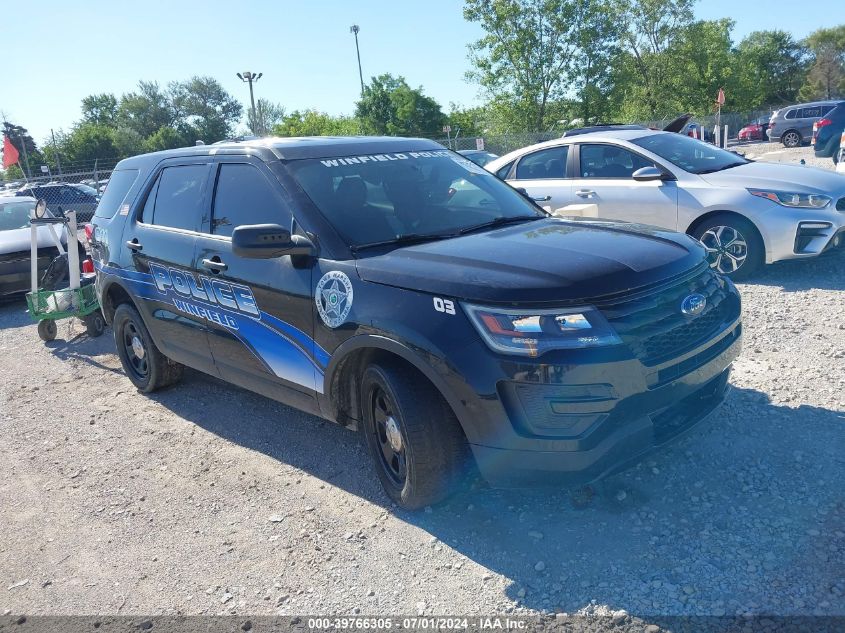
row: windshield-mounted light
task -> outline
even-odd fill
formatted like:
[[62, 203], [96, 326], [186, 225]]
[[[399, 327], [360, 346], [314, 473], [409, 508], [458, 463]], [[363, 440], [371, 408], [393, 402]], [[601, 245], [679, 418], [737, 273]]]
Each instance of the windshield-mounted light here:
[[620, 344], [621, 340], [601, 313], [595, 307], [583, 307], [562, 309], [520, 310], [497, 308], [467, 304], [462, 305], [481, 336], [492, 350], [503, 353], [535, 357], [551, 350], [591, 348]]
[[832, 199], [827, 196], [819, 194], [812, 194], [793, 192], [754, 189], [748, 188], [748, 192], [755, 196], [768, 199], [782, 206], [793, 208], [805, 208], [820, 209], [829, 205]]

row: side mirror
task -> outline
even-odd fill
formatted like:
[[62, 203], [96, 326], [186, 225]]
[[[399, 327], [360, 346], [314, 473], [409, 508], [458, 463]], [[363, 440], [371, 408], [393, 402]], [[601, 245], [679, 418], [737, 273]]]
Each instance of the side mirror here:
[[37, 200], [35, 207], [35, 217], [39, 219], [43, 218], [45, 216], [47, 209], [46, 201], [43, 197]]
[[290, 231], [277, 224], [240, 225], [234, 229], [231, 237], [233, 254], [241, 257], [256, 259], [268, 259], [289, 256], [314, 255], [316, 250], [313, 243], [306, 237], [299, 235], [291, 235]]
[[670, 174], [652, 166], [648, 166], [639, 169], [632, 173], [632, 178], [636, 181], [641, 182], [645, 182], [659, 180], [667, 181], [668, 180], [675, 180], [675, 177]]

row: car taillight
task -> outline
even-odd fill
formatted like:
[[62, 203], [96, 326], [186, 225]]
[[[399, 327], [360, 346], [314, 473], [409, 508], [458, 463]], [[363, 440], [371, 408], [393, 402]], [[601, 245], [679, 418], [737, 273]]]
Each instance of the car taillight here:
[[826, 118], [822, 118], [814, 123], [814, 129], [818, 129], [825, 126], [832, 124], [832, 121]]

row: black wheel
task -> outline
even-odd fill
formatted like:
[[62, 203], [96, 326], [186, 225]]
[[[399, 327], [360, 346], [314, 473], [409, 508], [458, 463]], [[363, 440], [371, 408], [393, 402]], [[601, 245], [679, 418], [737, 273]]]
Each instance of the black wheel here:
[[92, 337], [98, 337], [103, 334], [105, 327], [105, 323], [102, 314], [98, 309], [96, 311], [84, 317], [83, 321], [85, 325], [88, 336]]
[[386, 492], [393, 501], [405, 509], [417, 509], [441, 501], [453, 490], [467, 463], [467, 445], [459, 424], [451, 409], [436, 390], [414, 370], [396, 362], [370, 365], [362, 377], [361, 390], [364, 419], [362, 429], [379, 478]]
[[173, 384], [179, 381], [183, 372], [183, 366], [170, 360], [158, 350], [136, 309], [128, 304], [120, 304], [116, 310], [113, 322], [113, 328], [116, 346], [124, 371], [137, 389], [145, 393], [151, 392]]
[[781, 138], [781, 141], [784, 146], [788, 148], [794, 148], [800, 146], [802, 142], [802, 137], [800, 133], [796, 130], [789, 130], [783, 134]]
[[57, 335], [57, 323], [53, 320], [40, 320], [37, 327], [39, 337], [44, 341], [47, 342], [54, 340]]
[[762, 239], [753, 224], [743, 218], [728, 214], [720, 214], [707, 220], [692, 231], [692, 236], [701, 241], [707, 251], [711, 268], [735, 280], [749, 278], [764, 262], [764, 247]]

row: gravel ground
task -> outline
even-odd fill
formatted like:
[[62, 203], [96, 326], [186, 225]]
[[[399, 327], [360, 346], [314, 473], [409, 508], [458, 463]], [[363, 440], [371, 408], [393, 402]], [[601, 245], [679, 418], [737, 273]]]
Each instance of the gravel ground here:
[[813, 260], [770, 265], [753, 283], [743, 285], [745, 341], [727, 401], [689, 436], [631, 470], [600, 483], [591, 499], [550, 491], [496, 491], [477, 486], [442, 505], [413, 515], [392, 507], [380, 489], [358, 435], [192, 371], [178, 387], [148, 397], [138, 394], [121, 372], [110, 330], [101, 339], [88, 339], [80, 325], [61, 324], [58, 341], [42, 344], [20, 300], [0, 304], [0, 612], [37, 614], [434, 614], [632, 613], [647, 619], [665, 615], [802, 614], [845, 615], [845, 414], [845, 252]]

